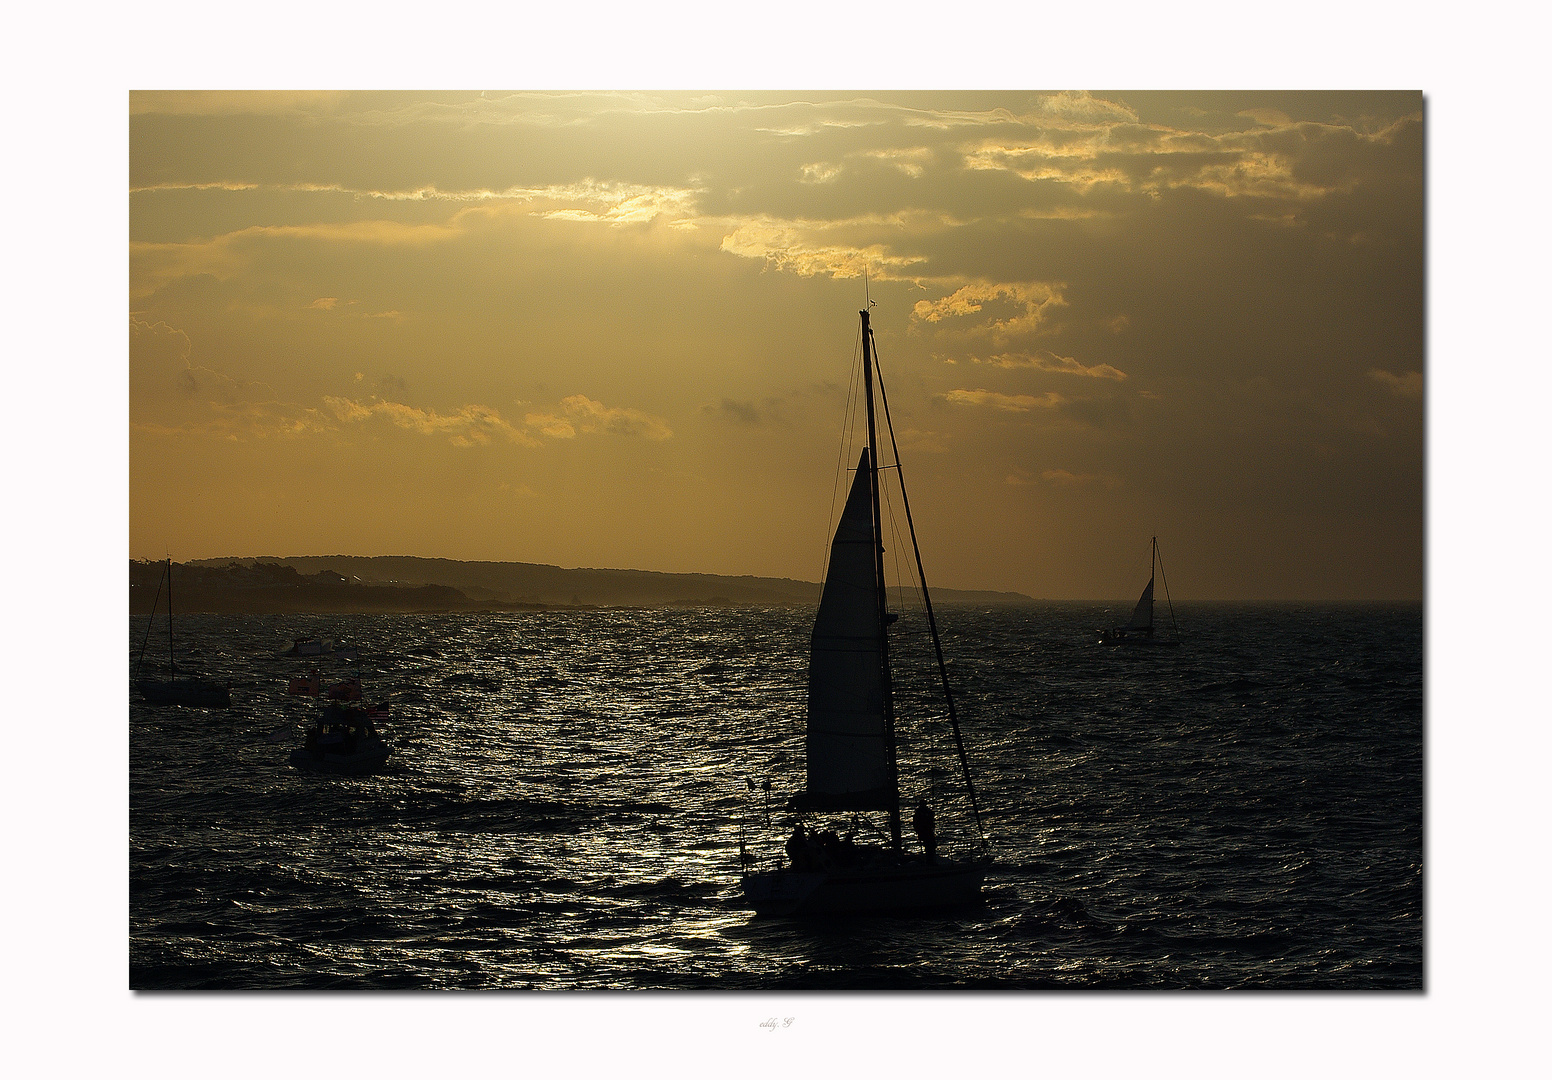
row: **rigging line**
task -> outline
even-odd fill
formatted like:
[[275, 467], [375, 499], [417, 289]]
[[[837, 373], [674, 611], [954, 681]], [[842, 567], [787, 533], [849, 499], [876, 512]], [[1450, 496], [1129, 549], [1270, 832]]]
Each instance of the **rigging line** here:
[[[895, 577], [900, 610], [906, 610], [906, 592], [907, 586], [912, 594], [913, 605], [920, 594], [920, 585], [908, 563], [904, 575], [900, 570], [900, 553], [903, 549], [904, 544], [899, 527], [899, 516], [894, 511], [889, 490], [881, 486], [890, 514], [891, 531], [894, 543]], [[898, 470], [898, 462], [896, 465], [888, 467]], [[918, 609], [914, 605], [911, 610]]]
[[881, 484], [880, 488], [889, 516], [890, 527], [893, 543], [893, 551], [895, 590], [899, 601], [900, 610], [904, 610], [904, 595], [905, 591], [901, 575], [899, 553], [903, 546], [900, 535], [898, 517], [894, 512], [889, 489]]
[[1178, 639], [1178, 626], [1176, 623], [1168, 588], [1167, 580], [1162, 563], [1162, 555], [1158, 551], [1155, 538], [1154, 542], [1155, 554], [1158, 559], [1160, 577], [1164, 584], [1166, 592], [1166, 600], [1170, 611], [1172, 626], [1176, 639]]
[[[903, 504], [912, 541], [928, 624], [936, 655], [952, 728], [977, 830], [984, 845], [985, 841], [972, 779], [954, 704], [941, 645], [941, 641], [929, 595], [903, 476], [903, 469], [898, 472]], [[897, 468], [899, 464], [899, 455], [881, 372], [878, 379], [880, 399], [883, 405], [886, 423]], [[875, 371], [878, 367], [875, 339], [874, 345]]]

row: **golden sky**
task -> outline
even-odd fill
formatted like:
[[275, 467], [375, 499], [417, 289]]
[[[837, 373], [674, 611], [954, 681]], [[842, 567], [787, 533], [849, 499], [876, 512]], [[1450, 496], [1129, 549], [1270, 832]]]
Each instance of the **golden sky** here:
[[129, 533], [132, 558], [384, 554], [819, 579], [860, 309], [868, 296], [929, 581], [947, 587], [1015, 590], [1039, 598], [1134, 599], [1146, 579], [1150, 535], [1158, 535], [1174, 600], [1415, 599], [1422, 597], [1424, 510], [1424, 131], [1422, 94], [1373, 92], [140, 93], [129, 95]]

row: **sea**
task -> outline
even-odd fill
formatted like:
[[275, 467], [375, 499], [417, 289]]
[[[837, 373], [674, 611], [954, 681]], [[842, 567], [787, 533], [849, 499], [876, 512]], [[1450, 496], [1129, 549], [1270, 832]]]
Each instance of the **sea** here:
[[[177, 669], [231, 682], [232, 708], [148, 707], [129, 691], [129, 989], [140, 991], [386, 990], [891, 992], [1112, 991], [1424, 991], [1424, 623], [1421, 606], [1177, 605], [1178, 648], [1100, 646], [1093, 632], [1126, 619], [1130, 606], [1047, 602], [1024, 607], [935, 607], [974, 797], [962, 772], [922, 609], [907, 607], [893, 629], [901, 799], [935, 806], [942, 854], [988, 850], [994, 859], [978, 906], [928, 915], [806, 921], [756, 917], [740, 897], [740, 867], [774, 865], [793, 822], [784, 801], [803, 786], [806, 667], [813, 608], [595, 609], [489, 613], [340, 615], [178, 615]], [[360, 674], [367, 702], [387, 702], [392, 758], [380, 775], [316, 776], [287, 763], [320, 705], [288, 693], [288, 681], [317, 671], [326, 683]], [[166, 615], [129, 618], [129, 666], [149, 678], [166, 676]], [[294, 639], [317, 634], [351, 647], [358, 659], [283, 656]], [[877, 830], [878, 822], [837, 816], [835, 827]]]

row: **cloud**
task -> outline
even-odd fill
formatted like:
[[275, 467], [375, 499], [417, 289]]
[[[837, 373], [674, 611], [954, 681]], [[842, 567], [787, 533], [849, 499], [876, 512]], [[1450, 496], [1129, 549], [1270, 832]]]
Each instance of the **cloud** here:
[[168, 438], [203, 436], [238, 442], [254, 439], [293, 438], [317, 435], [339, 430], [333, 418], [318, 409], [277, 401], [254, 401], [238, 403], [204, 402], [199, 413], [172, 419], [149, 418], [143, 410], [131, 410], [131, 430], [139, 434]]
[[514, 427], [500, 416], [496, 409], [481, 405], [467, 405], [452, 414], [440, 414], [432, 410], [423, 410], [402, 403], [375, 399], [365, 402], [327, 395], [323, 400], [338, 421], [345, 424], [362, 422], [375, 418], [383, 418], [401, 428], [424, 435], [446, 437], [453, 446], [466, 447], [489, 444], [496, 436], [531, 448], [542, 444], [531, 435]]
[[1194, 188], [1229, 198], [1273, 199], [1301, 204], [1352, 191], [1368, 174], [1370, 151], [1391, 145], [1423, 123], [1420, 114], [1404, 117], [1371, 131], [1350, 124], [1295, 121], [1274, 109], [1245, 109], [1236, 114], [1251, 123], [1249, 129], [1210, 132], [1142, 122], [1130, 108], [1087, 95], [1056, 95], [1042, 100], [1041, 107], [1004, 130], [959, 148], [967, 170], [1003, 170], [1032, 182], [1058, 182], [1085, 193], [1102, 184], [1128, 194], [1155, 194], [1172, 188]]
[[1368, 377], [1396, 396], [1411, 399], [1421, 399], [1424, 391], [1423, 375], [1418, 371], [1410, 371], [1398, 376], [1390, 372], [1378, 369], [1372, 369], [1367, 373]]
[[[167, 181], [130, 187], [130, 195], [154, 192], [197, 191], [212, 190], [290, 194], [341, 195], [354, 199], [398, 203], [501, 204], [556, 204], [553, 209], [537, 211], [540, 216], [621, 224], [649, 221], [662, 214], [678, 218], [692, 216], [703, 189], [601, 181], [587, 178], [570, 183], [539, 186], [444, 188], [431, 184], [408, 188], [374, 188], [319, 182], [261, 183], [246, 181]], [[592, 209], [564, 206], [568, 203], [583, 203]], [[293, 229], [314, 229], [318, 226], [297, 226]]]
[[1101, 184], [1111, 184], [1123, 189], [1130, 187], [1132, 178], [1120, 162], [1108, 164], [1098, 162], [1100, 137], [1085, 134], [1077, 139], [1042, 138], [1013, 143], [1004, 141], [988, 142], [963, 151], [963, 168], [974, 171], [1006, 170], [1030, 182], [1053, 181], [1069, 185], [1084, 193]]
[[154, 114], [188, 116], [220, 116], [247, 115], [284, 116], [319, 115], [336, 112], [349, 95], [343, 91], [131, 91], [129, 95], [129, 115], [134, 116]]
[[163, 412], [170, 407], [183, 409], [192, 402], [229, 406], [248, 404], [271, 397], [274, 391], [267, 383], [236, 378], [209, 367], [193, 363], [193, 342], [187, 333], [162, 321], [148, 322], [132, 314], [130, 318], [130, 379], [132, 410], [139, 413], [137, 419], [148, 419], [147, 411]]
[[192, 343], [187, 333], [162, 321], [147, 322], [130, 315], [130, 342], [132, 369], [135, 363], [177, 367], [186, 367], [192, 352]]
[[681, 222], [694, 215], [700, 189], [656, 187], [642, 185], [608, 184], [587, 180], [579, 184], [539, 189], [527, 189], [518, 195], [516, 188], [502, 197], [533, 201], [580, 201], [592, 204], [596, 209], [564, 207], [542, 213], [541, 216], [552, 219], [603, 223], [614, 226], [645, 223], [664, 215]]
[[[251, 188], [274, 191], [349, 195], [354, 198], [396, 201], [443, 201], [463, 205], [442, 221], [402, 221], [384, 217], [287, 225], [255, 225], [221, 234], [178, 242], [130, 241], [131, 296], [143, 298], [174, 281], [208, 275], [224, 282], [245, 274], [266, 254], [285, 243], [375, 247], [414, 250], [456, 242], [506, 215], [534, 215], [544, 219], [593, 223], [619, 227], [645, 224], [664, 217], [671, 227], [694, 227], [698, 189], [602, 182], [586, 179], [573, 183], [535, 187], [443, 191], [431, 186], [407, 190], [353, 188], [334, 184], [219, 185], [230, 189]], [[132, 195], [142, 191], [197, 188], [205, 185], [169, 184], [131, 189]], [[332, 311], [339, 298], [319, 297], [308, 306]], [[397, 318], [402, 314], [393, 310], [374, 317]]]
[[674, 434], [665, 421], [636, 409], [608, 407], [583, 395], [573, 395], [561, 400], [561, 415], [532, 413], [525, 416], [525, 424], [552, 438], [572, 438], [578, 433], [606, 432], [611, 434], [644, 438], [654, 441], [664, 441]]
[[924, 175], [926, 164], [931, 162], [936, 154], [929, 147], [913, 147], [907, 148], [893, 147], [865, 151], [861, 152], [860, 156], [877, 160], [892, 166], [910, 178], [916, 179]]
[[1115, 396], [1092, 398], [1072, 398], [1053, 392], [1036, 395], [1012, 395], [981, 389], [957, 389], [938, 395], [943, 400], [953, 404], [990, 408], [1000, 411], [1020, 413], [1038, 411], [1054, 411], [1064, 418], [1097, 428], [1109, 427], [1130, 417], [1130, 404], [1127, 398]]
[[247, 273], [268, 249], [279, 243], [314, 243], [417, 248], [442, 243], [459, 236], [462, 230], [456, 217], [447, 224], [407, 223], [380, 219], [294, 226], [252, 226], [213, 237], [183, 242], [131, 242], [129, 246], [132, 295], [140, 299], [175, 281], [207, 275], [224, 282]]
[[897, 440], [899, 445], [913, 453], [948, 453], [952, 436], [937, 431], [906, 428], [897, 433]]
[[980, 312], [984, 305], [996, 302], [1006, 302], [1022, 309], [1022, 313], [1003, 320], [995, 320], [988, 326], [979, 329], [1004, 334], [1038, 330], [1048, 308], [1066, 305], [1062, 292], [1065, 282], [1030, 282], [998, 283], [978, 281], [962, 286], [950, 295], [935, 301], [924, 300], [916, 302], [912, 311], [913, 318], [935, 323], [950, 317], [960, 317]]
[[[808, 221], [759, 218], [743, 222], [723, 238], [719, 250], [741, 257], [764, 260], [767, 264], [805, 277], [824, 275], [837, 279], [858, 278], [866, 272], [876, 278], [908, 279], [906, 268], [926, 262], [926, 255], [898, 255], [878, 243], [860, 246], [821, 239], [823, 233], [855, 228], [859, 223], [856, 219], [841, 221]], [[883, 224], [876, 219], [869, 224]]]
[[992, 407], [1003, 411], [1026, 412], [1038, 409], [1055, 409], [1063, 405], [1068, 399], [1057, 393], [1049, 392], [1039, 396], [1023, 395], [1010, 395], [979, 389], [975, 390], [955, 389], [939, 396], [952, 403]]
[[1043, 221], [1081, 221], [1107, 219], [1115, 216], [1114, 211], [1092, 207], [1084, 207], [1064, 205], [1019, 208], [1015, 215], [1021, 219]]
[[202, 435], [231, 440], [310, 434], [332, 429], [332, 421], [316, 409], [275, 400], [273, 387], [261, 381], [240, 379], [192, 361], [193, 347], [187, 334], [162, 322], [150, 323], [130, 317], [130, 427], [137, 433], [171, 437]]
[[1287, 126], [1291, 120], [1285, 112], [1271, 108], [1252, 108], [1239, 111], [1236, 115], [1248, 118], [1260, 125], [1268, 127], [1280, 127]]
[[1121, 104], [1097, 97], [1086, 91], [1065, 91], [1042, 97], [1039, 101], [1037, 113], [1039, 119], [1052, 119], [1089, 125], [1102, 125], [1136, 123], [1139, 117], [1133, 110]]
[[1041, 478], [1047, 482], [1062, 487], [1078, 487], [1101, 486], [1108, 489], [1114, 489], [1121, 485], [1120, 479], [1112, 475], [1099, 473], [1073, 473], [1067, 470], [1054, 469], [1042, 471]]
[[985, 360], [975, 357], [970, 358], [971, 362], [1009, 369], [1027, 368], [1054, 373], [1069, 374], [1121, 381], [1129, 378], [1125, 373], [1108, 364], [1102, 364], [1086, 367], [1073, 358], [1060, 356], [1051, 352], [1040, 354], [998, 354]]
[[337, 428], [330, 416], [317, 409], [276, 400], [274, 389], [266, 382], [235, 377], [194, 361], [194, 346], [188, 334], [162, 321], [147, 321], [130, 315], [130, 429], [138, 434], [165, 437], [207, 436], [232, 441], [317, 434]]
[[762, 422], [762, 416], [758, 408], [751, 402], [741, 402], [723, 398], [718, 406], [706, 406], [707, 411], [714, 409], [723, 415], [741, 423], [749, 425], [756, 425]]

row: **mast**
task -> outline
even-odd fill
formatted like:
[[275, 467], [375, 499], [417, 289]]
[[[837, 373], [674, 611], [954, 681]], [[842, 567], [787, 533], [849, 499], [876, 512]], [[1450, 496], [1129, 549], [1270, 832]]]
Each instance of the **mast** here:
[[894, 732], [894, 715], [888, 645], [888, 615], [878, 470], [875, 412], [873, 396], [873, 369], [872, 340], [869, 313], [865, 308], [859, 313], [861, 317], [864, 380], [867, 416], [869, 461], [869, 483], [872, 505], [874, 548], [873, 558], [875, 574], [884, 703], [884, 732], [890, 793], [889, 820], [891, 843], [895, 852], [901, 850], [901, 829], [897, 762]]
[[175, 660], [173, 648], [173, 602], [171, 570], [170, 555], [167, 559], [167, 575], [169, 599], [169, 682], [176, 682], [175, 667]]

